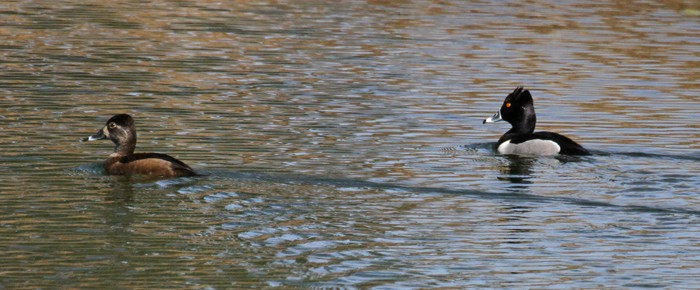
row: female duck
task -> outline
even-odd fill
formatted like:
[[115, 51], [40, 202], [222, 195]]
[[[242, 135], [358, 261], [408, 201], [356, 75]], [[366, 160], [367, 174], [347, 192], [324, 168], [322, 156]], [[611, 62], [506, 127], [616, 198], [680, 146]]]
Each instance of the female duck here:
[[504, 120], [511, 124], [512, 128], [503, 135], [498, 141], [495, 146], [498, 152], [502, 154], [531, 155], [553, 155], [557, 154], [578, 155], [586, 155], [590, 154], [587, 150], [569, 138], [557, 133], [549, 132], [534, 132], [536, 122], [536, 118], [532, 96], [529, 91], [522, 87], [518, 87], [510, 94], [506, 98], [499, 112], [489, 118], [484, 120], [483, 123], [493, 123]]
[[165, 154], [151, 153], [140, 153], [134, 154], [137, 137], [133, 119], [130, 115], [124, 114], [120, 114], [114, 116], [107, 121], [106, 125], [95, 134], [82, 140], [85, 141], [92, 141], [96, 140], [109, 139], [116, 145], [114, 153], [110, 154], [104, 165], [106, 173], [110, 175], [145, 175], [167, 177], [194, 176], [196, 174], [193, 169], [181, 161]]

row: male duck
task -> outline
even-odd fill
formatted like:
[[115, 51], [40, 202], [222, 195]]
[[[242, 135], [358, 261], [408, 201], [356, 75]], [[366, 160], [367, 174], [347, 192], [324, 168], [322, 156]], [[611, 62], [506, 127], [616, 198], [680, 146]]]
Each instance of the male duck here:
[[586, 155], [590, 154], [588, 151], [571, 139], [557, 133], [549, 132], [534, 132], [536, 121], [536, 116], [534, 108], [533, 99], [529, 91], [522, 87], [518, 87], [506, 97], [500, 110], [491, 117], [484, 120], [483, 123], [493, 123], [504, 120], [511, 124], [512, 128], [503, 135], [498, 141], [495, 146], [498, 152], [502, 154], [529, 155], [553, 155], [557, 154], [576, 155]]
[[109, 139], [116, 145], [114, 153], [110, 154], [104, 165], [106, 173], [110, 175], [145, 175], [165, 177], [169, 177], [192, 176], [197, 175], [192, 168], [181, 161], [175, 158], [165, 154], [153, 153], [140, 153], [134, 154], [137, 137], [133, 119], [130, 115], [124, 114], [120, 114], [114, 116], [107, 121], [106, 125], [95, 134], [82, 140], [85, 141], [92, 141], [96, 140]]

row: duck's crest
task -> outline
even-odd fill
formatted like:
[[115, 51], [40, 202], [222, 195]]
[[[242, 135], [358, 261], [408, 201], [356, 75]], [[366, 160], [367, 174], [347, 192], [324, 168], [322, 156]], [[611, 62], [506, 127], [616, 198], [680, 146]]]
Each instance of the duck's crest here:
[[529, 90], [524, 89], [524, 87], [520, 86], [507, 96], [507, 100], [509, 100], [512, 102], [521, 101], [519, 100], [523, 99], [523, 101], [531, 100], [532, 98], [531, 94], [530, 94]]

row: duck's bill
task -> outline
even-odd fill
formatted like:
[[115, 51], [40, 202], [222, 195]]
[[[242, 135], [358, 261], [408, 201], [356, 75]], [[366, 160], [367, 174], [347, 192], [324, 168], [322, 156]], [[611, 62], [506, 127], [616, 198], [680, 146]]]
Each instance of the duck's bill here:
[[82, 141], [93, 141], [98, 140], [107, 139], [107, 136], [104, 134], [103, 129], [100, 129], [97, 133], [91, 136], [82, 139]]
[[499, 111], [492, 116], [488, 118], [483, 121], [483, 124], [488, 123], [493, 123], [498, 122], [503, 120], [501, 117], [501, 115]]

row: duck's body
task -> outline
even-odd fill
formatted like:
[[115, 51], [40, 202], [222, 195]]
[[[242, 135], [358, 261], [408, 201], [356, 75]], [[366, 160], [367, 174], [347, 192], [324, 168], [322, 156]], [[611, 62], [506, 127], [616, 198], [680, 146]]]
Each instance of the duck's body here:
[[165, 154], [153, 153], [138, 153], [133, 155], [123, 156], [110, 156], [105, 162], [104, 167], [106, 172], [111, 175], [148, 175], [168, 177], [187, 176], [192, 176], [196, 174], [193, 169], [181, 161], [175, 158]]
[[558, 133], [541, 131], [542, 132], [534, 132], [536, 121], [536, 116], [532, 97], [529, 91], [519, 87], [506, 97], [506, 98], [499, 112], [484, 121], [484, 123], [492, 123], [504, 120], [511, 124], [512, 128], [503, 135], [498, 141], [495, 146], [497, 151], [502, 154], [529, 155], [554, 155], [558, 154], [575, 155], [586, 155], [590, 154], [587, 150], [577, 143], [569, 138]]
[[84, 139], [84, 141], [92, 141], [96, 140], [109, 139], [116, 145], [114, 153], [110, 154], [104, 165], [105, 172], [110, 175], [144, 175], [164, 177], [169, 177], [192, 176], [197, 175], [194, 170], [183, 162], [175, 158], [165, 154], [153, 153], [134, 153], [136, 142], [136, 133], [134, 123], [131, 116], [124, 114], [120, 114], [112, 117], [101, 130], [94, 135]]

